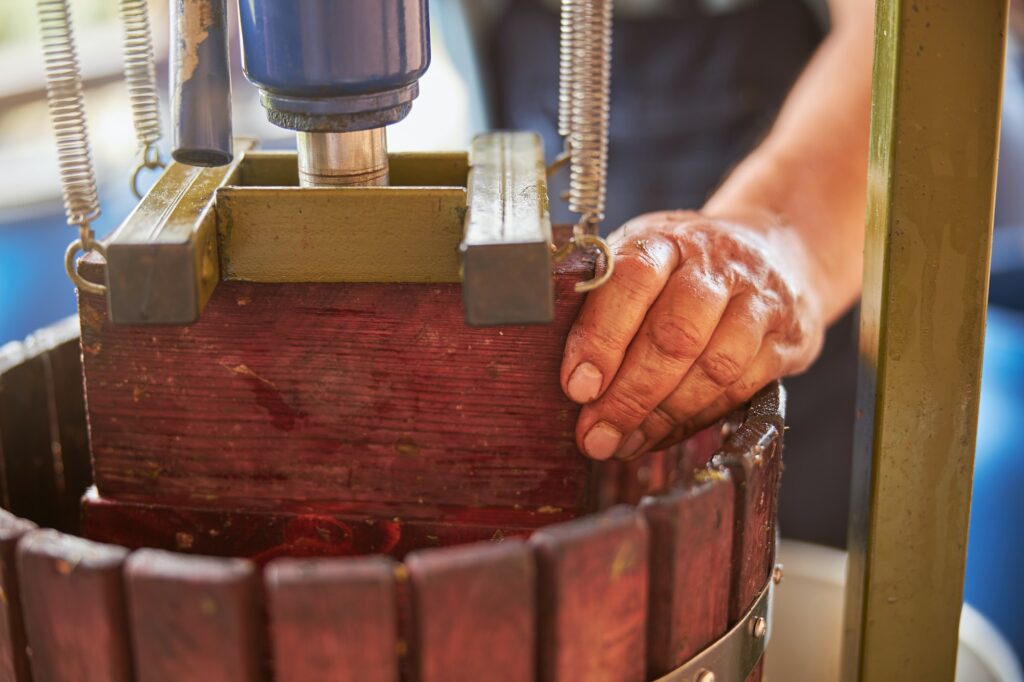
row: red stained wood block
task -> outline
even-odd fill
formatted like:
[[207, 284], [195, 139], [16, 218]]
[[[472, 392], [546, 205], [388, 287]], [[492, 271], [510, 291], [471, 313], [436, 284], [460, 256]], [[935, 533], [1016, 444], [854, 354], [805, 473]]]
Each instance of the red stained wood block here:
[[18, 576], [16, 550], [17, 543], [24, 534], [36, 528], [35, 524], [16, 517], [4, 510], [0, 510], [0, 590], [2, 594], [0, 600], [0, 682], [19, 682], [31, 679], [21, 602], [21, 590]]
[[405, 508], [395, 505], [349, 504], [323, 505], [316, 509], [298, 507], [295, 511], [200, 509], [161, 504], [128, 503], [101, 499], [93, 488], [83, 502], [83, 527], [89, 537], [134, 548], [147, 546], [198, 554], [247, 557], [261, 564], [279, 557], [348, 556], [376, 553], [401, 558], [411, 550], [526, 535], [537, 525], [572, 517], [552, 508], [533, 513], [510, 509], [478, 509], [438, 505], [429, 509], [424, 519], [421, 507]]
[[274, 679], [280, 682], [315, 682], [319, 680], [341, 682], [398, 682], [397, 606], [395, 592], [395, 576], [396, 562], [379, 557], [357, 559], [277, 560], [268, 565], [264, 575], [273, 657]]
[[110, 682], [132, 679], [130, 649], [121, 569], [128, 551], [122, 548], [96, 543], [50, 530], [36, 530], [26, 534], [18, 544], [18, 565], [25, 622], [33, 677], [39, 681], [64, 680]]
[[677, 480], [685, 482], [692, 481], [695, 474], [705, 471], [708, 464], [716, 453], [721, 449], [728, 435], [732, 434], [738, 427], [742, 417], [742, 410], [724, 420], [693, 435], [686, 440], [671, 448], [675, 455], [677, 468]]
[[734, 498], [732, 481], [726, 471], [707, 470], [701, 481], [660, 496], [646, 498], [640, 506], [651, 532], [650, 598], [648, 636], [648, 665], [651, 676], [664, 675], [686, 662], [727, 631], [731, 575], [729, 568], [732, 554]]
[[475, 544], [441, 550], [425, 550], [412, 553], [406, 560], [411, 587], [413, 637], [410, 652], [415, 679], [419, 682], [469, 682], [486, 679], [495, 682], [527, 682], [535, 678], [535, 568], [532, 553], [524, 543], [512, 540], [494, 544]]
[[616, 507], [600, 514], [540, 529], [530, 539], [538, 560], [539, 655], [538, 678], [544, 682], [591, 682], [597, 680], [612, 682], [642, 682], [645, 678], [645, 634], [647, 618], [649, 530], [642, 516], [630, 508]]
[[138, 682], [166, 682], [201, 678], [205, 682], [242, 682], [264, 679], [265, 650], [259, 580], [253, 564], [245, 560], [193, 557], [156, 550], [140, 550], [132, 554], [125, 567], [136, 674]]
[[562, 263], [556, 276], [556, 316], [553, 324], [480, 329], [464, 326], [460, 285], [374, 284], [264, 284], [221, 282], [198, 323], [185, 327], [114, 327], [108, 323], [103, 299], [82, 294], [80, 310], [96, 483], [102, 497], [125, 501], [174, 503], [187, 506], [269, 508], [342, 502], [499, 507], [531, 513], [544, 508], [579, 512], [592, 507], [588, 461], [577, 452], [572, 434], [579, 408], [563, 395], [557, 379], [564, 340], [583, 298], [572, 287], [590, 271], [590, 264], [574, 256]]

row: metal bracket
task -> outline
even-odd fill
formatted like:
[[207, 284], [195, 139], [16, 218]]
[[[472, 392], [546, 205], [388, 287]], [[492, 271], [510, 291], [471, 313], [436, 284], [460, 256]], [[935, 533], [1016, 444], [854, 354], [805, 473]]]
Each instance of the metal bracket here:
[[220, 279], [213, 202], [216, 189], [231, 182], [243, 153], [253, 146], [253, 140], [241, 138], [235, 141], [235, 161], [224, 167], [203, 168], [177, 163], [171, 163], [133, 212], [105, 244], [110, 320], [116, 324], [187, 324], [195, 322]]
[[767, 583], [744, 616], [724, 635], [677, 669], [659, 678], [654, 682], [744, 682], [752, 672], [765, 651], [771, 635], [771, 613], [775, 586], [781, 577], [780, 567], [776, 567]]
[[548, 205], [546, 174], [541, 139], [534, 133], [497, 132], [478, 136], [472, 144], [468, 185], [468, 206], [464, 236], [461, 246], [463, 273], [463, 299], [467, 324], [477, 326], [550, 322], [553, 317], [552, 234]]

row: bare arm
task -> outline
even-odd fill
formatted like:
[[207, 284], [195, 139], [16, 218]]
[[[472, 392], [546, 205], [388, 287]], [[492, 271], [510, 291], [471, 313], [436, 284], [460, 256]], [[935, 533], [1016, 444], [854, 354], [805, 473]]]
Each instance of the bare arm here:
[[667, 444], [717, 419], [775, 378], [805, 370], [819, 353], [826, 325], [848, 308], [859, 292], [866, 186], [873, 18], [872, 0], [833, 0], [833, 28], [794, 87], [768, 137], [738, 167], [699, 213], [676, 211], [641, 215], [615, 233], [616, 273], [610, 282], [589, 296], [567, 342], [561, 375], [562, 386], [571, 399], [585, 404], [576, 427], [580, 449], [599, 460], [614, 456], [626, 459]]

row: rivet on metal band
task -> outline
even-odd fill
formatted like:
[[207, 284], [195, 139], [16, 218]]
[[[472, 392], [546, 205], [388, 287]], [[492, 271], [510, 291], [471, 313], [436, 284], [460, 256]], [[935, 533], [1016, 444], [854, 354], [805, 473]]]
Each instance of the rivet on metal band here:
[[766, 649], [771, 633], [771, 611], [776, 581], [770, 577], [747, 613], [724, 635], [677, 669], [659, 678], [654, 682], [744, 682], [755, 667]]

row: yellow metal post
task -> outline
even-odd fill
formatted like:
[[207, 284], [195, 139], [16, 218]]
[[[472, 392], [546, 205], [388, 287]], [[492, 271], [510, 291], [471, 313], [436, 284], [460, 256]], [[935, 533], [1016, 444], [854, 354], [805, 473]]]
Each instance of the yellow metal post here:
[[867, 227], [860, 345], [861, 361], [843, 663], [844, 680], [952, 681], [954, 674], [962, 594], [987, 292], [1008, 0], [878, 0]]

